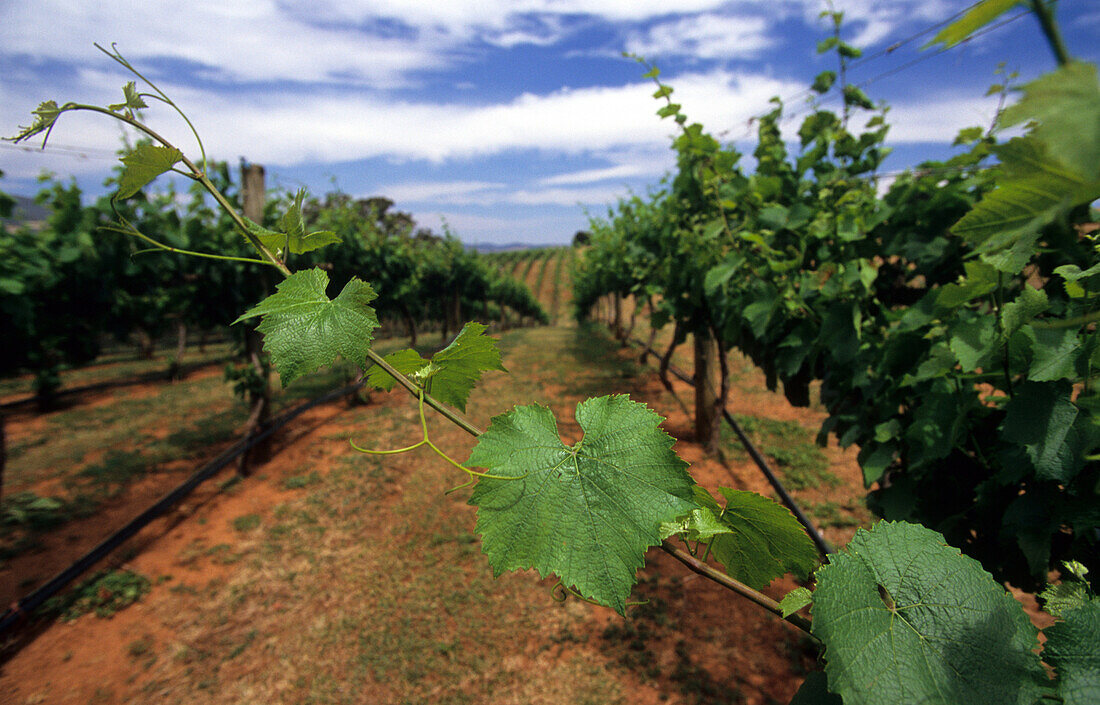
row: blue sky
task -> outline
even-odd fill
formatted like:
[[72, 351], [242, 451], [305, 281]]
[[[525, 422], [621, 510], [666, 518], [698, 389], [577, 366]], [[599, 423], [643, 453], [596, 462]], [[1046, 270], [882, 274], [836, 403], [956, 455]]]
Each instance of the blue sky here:
[[[675, 162], [669, 146], [674, 124], [656, 118], [651, 84], [641, 78], [642, 68], [619, 55], [627, 49], [656, 62], [689, 116], [746, 153], [753, 147], [750, 118], [767, 110], [769, 97], [780, 95], [796, 117], [807, 110], [805, 89], [819, 71], [835, 68], [833, 56], [817, 57], [814, 45], [827, 35], [822, 0], [429, 0], [312, 0], [308, 3], [250, 0], [176, 3], [69, 0], [0, 1], [0, 134], [13, 135], [41, 100], [115, 103], [128, 77], [91, 44], [116, 42], [121, 52], [162, 87], [192, 117], [212, 157], [237, 162], [241, 157], [266, 166], [270, 186], [324, 193], [337, 187], [356, 196], [387, 195], [424, 225], [438, 229], [442, 217], [465, 242], [564, 243], [587, 224], [586, 211], [601, 214], [620, 197], [654, 187]], [[1000, 61], [1027, 80], [1055, 65], [1032, 16], [1021, 17], [950, 51], [920, 50], [934, 32], [920, 35], [969, 6], [974, 0], [837, 0], [846, 15], [845, 39], [864, 49], [866, 58], [848, 76], [874, 99], [889, 102], [893, 153], [884, 166], [887, 172], [950, 154], [950, 143], [959, 128], [991, 123], [997, 100], [983, 96]], [[89, 194], [101, 194], [120, 136], [116, 125], [93, 115], [63, 116], [45, 152], [0, 146], [1, 190], [32, 196], [41, 170], [74, 177]], [[1061, 0], [1057, 13], [1072, 55], [1097, 62], [1100, 4], [1094, 0]], [[185, 127], [166, 109], [147, 110], [146, 120], [194, 155]], [[784, 125], [793, 135], [798, 120]]]

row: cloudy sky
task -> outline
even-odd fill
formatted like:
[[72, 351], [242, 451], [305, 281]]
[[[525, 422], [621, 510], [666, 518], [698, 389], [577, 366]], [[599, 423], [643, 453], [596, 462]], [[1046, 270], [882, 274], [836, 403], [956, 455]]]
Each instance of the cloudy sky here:
[[[806, 87], [821, 70], [836, 68], [834, 56], [816, 56], [815, 43], [827, 36], [822, 0], [317, 0], [306, 3], [272, 0], [192, 0], [186, 3], [64, 0], [0, 1], [0, 134], [13, 135], [41, 100], [116, 103], [128, 76], [92, 46], [112, 43], [189, 113], [213, 157], [236, 163], [241, 157], [266, 166], [269, 187], [388, 196], [425, 226], [438, 228], [442, 217], [465, 242], [562, 243], [622, 195], [647, 192], [674, 163], [669, 144], [674, 125], [655, 116], [657, 104], [639, 66], [620, 57], [625, 49], [656, 62], [690, 118], [748, 153], [752, 148], [751, 118], [767, 110], [771, 96], [784, 97], [793, 116], [789, 130], [808, 109]], [[945, 158], [958, 128], [990, 124], [997, 101], [983, 96], [1000, 61], [1026, 79], [1053, 68], [1053, 60], [1032, 17], [1010, 12], [992, 30], [948, 52], [922, 48], [938, 28], [974, 0], [837, 0], [846, 13], [845, 38], [866, 51], [848, 77], [890, 108], [892, 154], [883, 169], [899, 170], [926, 158]], [[45, 152], [0, 144], [1, 191], [32, 196], [42, 170], [75, 179], [91, 194], [101, 194], [121, 135], [110, 121], [90, 114], [63, 116]], [[1057, 13], [1072, 54], [1096, 62], [1100, 7], [1096, 0], [1061, 0]], [[147, 110], [146, 120], [195, 156], [185, 128], [168, 109]]]

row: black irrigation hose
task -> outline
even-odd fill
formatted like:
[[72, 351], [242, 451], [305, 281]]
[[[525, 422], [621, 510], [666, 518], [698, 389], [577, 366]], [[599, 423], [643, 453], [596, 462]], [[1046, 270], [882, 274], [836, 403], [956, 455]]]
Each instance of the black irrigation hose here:
[[[727, 409], [723, 408], [723, 416], [728, 425], [733, 429], [739, 440], [776, 492], [782, 502], [806, 530], [820, 553], [824, 556], [835, 553], [836, 549], [824, 538], [790, 495], [736, 420]], [[694, 386], [691, 377], [677, 367], [670, 365], [668, 369], [677, 377], [688, 384]], [[631, 342], [640, 345], [644, 350], [660, 359], [661, 354], [638, 339], [630, 338]]]
[[262, 432], [240, 440], [128, 523], [32, 593], [22, 599], [0, 617], [0, 634], [27, 618], [45, 602], [123, 543], [188, 495], [204, 482], [216, 474], [241, 454], [265, 440], [292, 420], [312, 408], [357, 391], [366, 384], [361, 380], [306, 402], [284, 413], [272, 420]]

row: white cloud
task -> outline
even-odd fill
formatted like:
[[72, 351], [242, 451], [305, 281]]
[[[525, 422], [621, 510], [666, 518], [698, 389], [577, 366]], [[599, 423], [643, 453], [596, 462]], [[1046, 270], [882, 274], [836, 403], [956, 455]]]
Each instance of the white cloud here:
[[566, 186], [614, 180], [621, 180], [656, 173], [660, 173], [662, 169], [654, 170], [652, 162], [645, 164], [636, 163], [630, 164], [621, 164], [610, 167], [591, 169], [561, 174], [541, 179], [539, 184], [549, 186]]
[[705, 59], [753, 58], [776, 42], [770, 35], [770, 23], [762, 17], [744, 17], [701, 14], [653, 26], [643, 33], [637, 33], [628, 40], [627, 50], [649, 58], [672, 56], [688, 56]]
[[[446, 161], [529, 149], [601, 154], [610, 150], [665, 149], [677, 126], [654, 115], [659, 103], [651, 98], [652, 86], [640, 82], [623, 86], [565, 89], [544, 95], [526, 94], [505, 103], [481, 106], [419, 102], [393, 102], [362, 95], [337, 92], [305, 98], [297, 91], [285, 90], [225, 95], [165, 85], [167, 91], [189, 115], [207, 144], [208, 154], [232, 159], [241, 154], [256, 162], [286, 165], [314, 162], [346, 162], [376, 157]], [[712, 72], [669, 77], [688, 116], [716, 131], [741, 123], [764, 108], [772, 95], [788, 93], [801, 86], [766, 77], [728, 72]], [[68, 122], [56, 136], [70, 144], [112, 146], [117, 140], [103, 137], [103, 118]], [[162, 106], [146, 114], [152, 126], [187, 149], [193, 143], [184, 124]], [[15, 95], [0, 108], [0, 117], [7, 125], [27, 118], [36, 101]], [[95, 102], [113, 99], [122, 81], [115, 75], [88, 73], [85, 80], [104, 87]]]
[[235, 0], [231, 2], [203, 0], [174, 4], [169, 12], [163, 4], [113, 1], [79, 2], [60, 0], [37, 0], [33, 3], [10, 3], [5, 9], [5, 21], [0, 24], [0, 46], [5, 54], [24, 54], [84, 64], [96, 56], [91, 44], [116, 42], [124, 55], [134, 63], [147, 67], [157, 59], [170, 59], [191, 64], [204, 76], [214, 80], [249, 82], [278, 81], [362, 83], [377, 89], [405, 85], [410, 72], [447, 66], [454, 43], [430, 28], [423, 28], [415, 39], [372, 35], [347, 26], [317, 26], [283, 11], [275, 0]]
[[489, 203], [506, 185], [502, 183], [474, 181], [454, 181], [440, 182], [421, 182], [399, 183], [380, 187], [377, 191], [399, 203], [403, 202], [422, 203], [436, 203], [454, 205], [480, 204]]
[[895, 103], [886, 117], [891, 126], [888, 136], [889, 143], [951, 143], [961, 129], [974, 126], [988, 127], [996, 114], [998, 101], [996, 96], [980, 98], [972, 95], [948, 96], [917, 102]]

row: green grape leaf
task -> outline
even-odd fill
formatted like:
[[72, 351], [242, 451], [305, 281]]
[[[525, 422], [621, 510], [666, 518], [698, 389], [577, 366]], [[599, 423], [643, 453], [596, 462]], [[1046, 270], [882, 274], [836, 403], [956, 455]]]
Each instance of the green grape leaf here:
[[1091, 289], [1095, 286], [1095, 282], [1089, 282], [1090, 286], [1086, 288], [1080, 281], [1100, 274], [1100, 262], [1086, 270], [1082, 271], [1078, 266], [1073, 264], [1060, 266], [1054, 269], [1054, 273], [1062, 277], [1064, 281], [1064, 287], [1067, 295], [1073, 298], [1081, 298], [1085, 296], [1087, 289]]
[[982, 262], [971, 260], [964, 264], [965, 275], [958, 282], [943, 286], [938, 293], [934, 293], [936, 306], [942, 308], [955, 308], [975, 298], [984, 296], [996, 290], [999, 282], [996, 270], [989, 265]]
[[277, 292], [268, 297], [237, 319], [234, 323], [258, 316], [263, 318], [257, 329], [264, 334], [264, 347], [270, 354], [284, 386], [301, 376], [333, 362], [340, 356], [362, 368], [373, 337], [373, 331], [379, 324], [374, 310], [369, 304], [377, 296], [369, 284], [353, 277], [335, 299], [329, 299], [326, 293], [329, 275], [318, 267], [295, 273], [277, 285]]
[[752, 492], [719, 487], [719, 491], [726, 501], [725, 508], [719, 508], [712, 497], [707, 501], [699, 496], [703, 492], [709, 497], [709, 493], [703, 488], [696, 489], [696, 500], [706, 508], [709, 504], [718, 509], [716, 516], [730, 531], [715, 536], [709, 541], [711, 555], [723, 565], [729, 575], [755, 589], [763, 588], [774, 579], [788, 572], [805, 578], [817, 564], [817, 551], [812, 541], [790, 511], [774, 500]]
[[43, 149], [57, 119], [71, 104], [61, 107], [60, 108], [54, 100], [42, 101], [32, 113], [35, 117], [35, 121], [29, 126], [20, 126], [20, 130], [15, 137], [10, 138], [14, 143], [18, 143], [43, 132], [47, 133], [43, 141]]
[[1090, 599], [1089, 592], [1085, 584], [1081, 582], [1072, 580], [1064, 580], [1060, 583], [1049, 585], [1039, 596], [1042, 600], [1045, 611], [1055, 617], [1061, 617], [1063, 612], [1085, 605]]
[[148, 106], [143, 99], [136, 87], [135, 82], [131, 81], [125, 84], [123, 88], [124, 96], [124, 102], [107, 106], [109, 110], [116, 112], [126, 109], [133, 110], [147, 108]]
[[1084, 605], [1063, 611], [1059, 622], [1044, 630], [1047, 639], [1042, 654], [1044, 660], [1054, 668], [1059, 677], [1058, 692], [1064, 705], [1092, 705], [1100, 701], [1100, 647], [1097, 642], [1100, 631], [1100, 600], [1090, 599]]
[[784, 618], [788, 617], [803, 608], [813, 603], [813, 597], [811, 591], [804, 587], [799, 587], [786, 594], [779, 603]]
[[1082, 62], [1071, 62], [1021, 87], [1024, 96], [1021, 100], [1005, 109], [1000, 124], [1006, 127], [1035, 121], [1028, 134], [1043, 143], [1052, 159], [1069, 167], [1079, 175], [1092, 180], [1100, 177], [1100, 121], [1096, 120], [1100, 112], [1100, 86], [1095, 65]]
[[295, 236], [263, 227], [245, 217], [246, 224], [250, 233], [257, 237], [265, 247], [274, 252], [285, 251], [295, 254], [301, 254], [324, 247], [328, 245], [341, 242], [341, 238], [331, 231], [316, 231], [305, 235], [299, 234]]
[[1055, 381], [1061, 379], [1075, 380], [1077, 376], [1076, 369], [1076, 362], [1079, 345], [1077, 330], [1065, 328], [1059, 329], [1034, 328], [1030, 326], [1024, 329], [1032, 344], [1032, 362], [1028, 372], [1028, 379], [1032, 381]]
[[269, 249], [275, 251], [288, 251], [294, 254], [301, 254], [324, 247], [328, 245], [341, 242], [341, 238], [331, 231], [317, 231], [306, 234], [304, 220], [301, 209], [305, 193], [305, 189], [300, 189], [280, 221], [281, 231], [273, 231], [246, 219], [249, 231], [254, 235]]
[[[415, 350], [405, 349], [386, 355], [383, 359], [403, 375], [410, 376], [428, 365], [428, 361], [421, 357]], [[373, 387], [379, 388], [385, 391], [390, 391], [396, 383], [396, 379], [381, 367], [376, 365], [370, 369], [366, 377], [366, 383]]]
[[1006, 440], [1022, 445], [1041, 479], [1067, 480], [1074, 469], [1070, 451], [1072, 444], [1071, 431], [1079, 411], [1071, 400], [1072, 388], [1068, 382], [1048, 383], [1028, 382], [1016, 388], [1014, 395], [1007, 405], [1001, 434]]
[[789, 705], [843, 705], [842, 698], [828, 691], [826, 674], [822, 671], [815, 671], [808, 674]]
[[972, 7], [963, 17], [941, 30], [929, 44], [928, 46], [941, 43], [947, 48], [955, 45], [964, 40], [976, 31], [994, 20], [1003, 13], [1020, 3], [1020, 0], [985, 0]]
[[485, 335], [486, 326], [476, 322], [468, 322], [453, 341], [447, 347], [433, 355], [424, 377], [427, 382], [427, 391], [441, 401], [465, 411], [467, 398], [484, 371], [495, 370], [506, 371], [502, 362], [496, 339]]
[[845, 705], [894, 705], [899, 703], [993, 705], [1032, 705], [1045, 687], [1046, 676], [1035, 652], [1038, 633], [1017, 601], [972, 559], [944, 543], [942, 535], [914, 524], [881, 522], [870, 530], [859, 530], [843, 552], [830, 556], [828, 564], [817, 571], [817, 587], [813, 596], [813, 634], [823, 641], [829, 689], [843, 697]]
[[705, 507], [694, 510], [688, 515], [675, 522], [666, 522], [661, 524], [660, 531], [662, 539], [677, 535], [681, 535], [689, 541], [710, 541], [715, 535], [732, 533], [729, 527], [719, 520], [714, 511]]
[[1023, 325], [1029, 322], [1048, 308], [1049, 304], [1048, 297], [1044, 291], [1036, 289], [1026, 283], [1023, 289], [1014, 301], [1008, 303], [1004, 306], [1002, 314], [1002, 322], [1005, 337], [1009, 337]]
[[119, 187], [116, 199], [124, 199], [131, 197], [161, 174], [166, 172], [182, 159], [183, 155], [178, 149], [147, 144], [140, 144], [133, 151], [121, 158], [124, 168], [119, 180]]
[[685, 470], [686, 464], [671, 450], [674, 440], [658, 427], [663, 418], [623, 394], [586, 399], [577, 406], [576, 419], [585, 436], [571, 448], [560, 440], [552, 410], [539, 405], [521, 406], [495, 418], [472, 452], [467, 465], [485, 468], [490, 474], [512, 479], [480, 478], [468, 502], [478, 508], [476, 529], [483, 537], [483, 548], [497, 576], [507, 570], [534, 568], [543, 576], [554, 573], [584, 596], [624, 614], [627, 599], [648, 547], [661, 543], [660, 525], [677, 520], [694, 509], [692, 480]]
[[[483, 335], [487, 327], [477, 322], [468, 322], [452, 342], [445, 348], [434, 354], [430, 361], [423, 358], [415, 351], [410, 349], [388, 355], [384, 359], [403, 374], [414, 377], [424, 384], [425, 390], [439, 400], [464, 411], [469, 394], [485, 371], [493, 370], [508, 371], [503, 367], [496, 339]], [[375, 367], [367, 376], [367, 383], [388, 391], [393, 387], [395, 380], [381, 368]]]
[[986, 315], [976, 319], [957, 323], [953, 329], [955, 334], [951, 339], [949, 344], [960, 364], [963, 372], [972, 372], [979, 367], [983, 367], [986, 360], [997, 350], [998, 334], [994, 320]]
[[1024, 256], [1038, 237], [1038, 232], [1072, 206], [1094, 200], [1100, 193], [1100, 180], [1093, 176], [1085, 176], [1051, 157], [1044, 143], [1029, 134], [998, 146], [993, 150], [1001, 163], [996, 188], [985, 195], [979, 203], [952, 227], [952, 232], [969, 242], [984, 259], [1000, 254], [1003, 261], [998, 268], [1002, 271], [1013, 273], [1019, 270], [1028, 259]]

